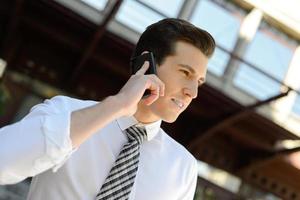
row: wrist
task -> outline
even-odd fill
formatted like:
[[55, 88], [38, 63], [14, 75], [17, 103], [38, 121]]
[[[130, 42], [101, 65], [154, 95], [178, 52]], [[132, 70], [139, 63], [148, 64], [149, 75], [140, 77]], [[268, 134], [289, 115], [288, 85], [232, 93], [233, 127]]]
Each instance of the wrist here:
[[102, 103], [104, 104], [106, 108], [108, 108], [113, 112], [115, 113], [115, 117], [121, 117], [125, 115], [126, 110], [123, 108], [127, 107], [121, 104], [123, 103], [120, 102], [122, 102], [120, 97], [116, 95], [112, 95], [114, 96], [108, 96], [108, 97], [104, 99]]

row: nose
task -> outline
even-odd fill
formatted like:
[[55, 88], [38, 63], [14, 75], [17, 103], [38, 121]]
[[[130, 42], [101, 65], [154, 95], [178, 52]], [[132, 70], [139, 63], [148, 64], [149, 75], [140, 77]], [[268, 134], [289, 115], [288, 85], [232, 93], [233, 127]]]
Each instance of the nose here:
[[183, 91], [184, 95], [187, 96], [188, 96], [188, 97], [193, 99], [197, 97], [198, 93], [198, 84], [190, 84], [190, 85], [184, 88]]

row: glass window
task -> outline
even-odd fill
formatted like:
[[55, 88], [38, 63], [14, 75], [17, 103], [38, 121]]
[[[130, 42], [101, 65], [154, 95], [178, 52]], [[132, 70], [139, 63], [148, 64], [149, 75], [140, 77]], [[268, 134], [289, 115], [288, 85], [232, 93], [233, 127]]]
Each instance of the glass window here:
[[[253, 40], [249, 46], [245, 55], [243, 58], [267, 74], [272, 76], [280, 81], [284, 81], [283, 80], [296, 47], [296, 43], [279, 32], [265, 23], [263, 23], [260, 27]], [[274, 80], [245, 64], [241, 64], [233, 83], [238, 87], [244, 90], [253, 95], [259, 99], [265, 99], [276, 94], [280, 93], [280, 84]]]
[[118, 21], [138, 32], [141, 33], [144, 31], [147, 26], [161, 19], [163, 19], [163, 16], [146, 7], [140, 3], [136, 1], [131, 0], [127, 0], [122, 3], [122, 4], [120, 9], [116, 16], [117, 21]]
[[239, 69], [234, 79], [234, 85], [261, 100], [262, 100], [275, 95], [278, 94], [281, 86], [281, 84], [275, 81], [271, 78], [256, 70], [252, 67], [246, 64], [241, 64]]
[[162, 0], [139, 0], [142, 2], [148, 5], [156, 10], [157, 10], [168, 17], [177, 17], [184, 1], [185, 0]]
[[[238, 34], [241, 23], [242, 18], [244, 17], [244, 13], [233, 5], [229, 3], [226, 4], [222, 7], [212, 1], [208, 0], [199, 1], [193, 14], [191, 18], [191, 22], [196, 25], [206, 30], [212, 34], [215, 39], [217, 44], [222, 47], [229, 51], [233, 50]], [[222, 75], [229, 60], [229, 55], [224, 51], [217, 49], [208, 66], [209, 70], [217, 75]]]
[[[166, 0], [162, 1], [158, 0], [142, 0], [138, 1], [130, 0], [125, 0], [116, 16], [117, 21], [118, 21], [138, 32], [141, 33], [144, 31], [147, 26], [160, 20], [166, 17], [175, 17], [177, 16], [184, 1], [185, 0]], [[154, 9], [150, 9], [150, 7]]]
[[214, 53], [210, 60], [209, 61], [208, 66], [208, 70], [216, 75], [221, 76], [223, 75], [227, 62], [229, 61], [230, 55], [226, 52], [219, 48], [216, 48]]
[[295, 101], [294, 105], [292, 109], [292, 112], [300, 116], [300, 95], [297, 95], [297, 97]]
[[92, 7], [93, 7], [98, 10], [102, 10], [104, 9], [106, 5], [108, 0], [80, 0], [83, 2], [91, 6]]

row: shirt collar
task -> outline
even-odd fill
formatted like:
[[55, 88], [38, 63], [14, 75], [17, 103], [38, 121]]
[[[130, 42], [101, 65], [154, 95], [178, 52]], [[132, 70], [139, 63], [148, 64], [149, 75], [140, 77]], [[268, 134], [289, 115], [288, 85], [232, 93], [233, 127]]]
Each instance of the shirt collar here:
[[158, 120], [158, 121], [152, 123], [146, 124], [139, 123], [135, 117], [134, 116], [130, 116], [130, 117], [125, 116], [117, 119], [117, 122], [122, 131], [123, 131], [131, 126], [135, 125], [138, 126], [144, 126], [146, 130], [147, 134], [147, 141], [149, 141], [155, 137], [158, 133], [160, 129], [160, 127], [162, 120]]

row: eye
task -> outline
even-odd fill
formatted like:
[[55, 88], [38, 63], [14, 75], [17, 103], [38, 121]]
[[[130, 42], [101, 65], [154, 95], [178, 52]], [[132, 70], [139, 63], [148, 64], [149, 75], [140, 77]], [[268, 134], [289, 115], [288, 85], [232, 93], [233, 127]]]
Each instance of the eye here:
[[187, 76], [189, 76], [190, 72], [189, 74], [189, 71], [183, 70], [179, 70], [182, 72]]

